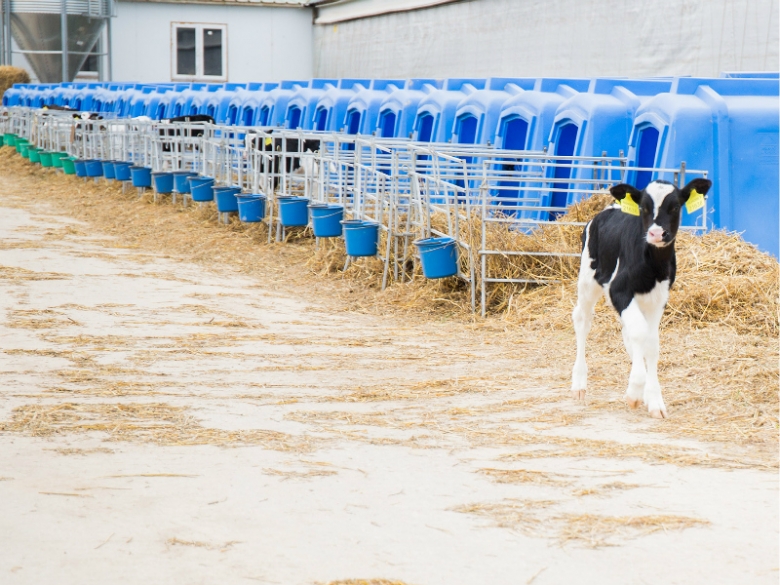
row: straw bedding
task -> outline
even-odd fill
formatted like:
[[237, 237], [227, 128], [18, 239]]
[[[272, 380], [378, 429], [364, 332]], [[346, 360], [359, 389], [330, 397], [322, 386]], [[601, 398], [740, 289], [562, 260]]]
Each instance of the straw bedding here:
[[[498, 503], [474, 504], [457, 507], [453, 511], [487, 517], [497, 526], [516, 530], [529, 536], [549, 538], [557, 541], [561, 544], [570, 543], [593, 548], [616, 545], [625, 540], [659, 531], [680, 530], [710, 524], [705, 520], [677, 515], [617, 516], [590, 514], [555, 513], [554, 510], [559, 502], [546, 500], [516, 500], [510, 499]], [[554, 511], [551, 515], [548, 510]]]
[[[321, 241], [318, 250], [305, 230], [293, 234], [285, 244], [266, 245], [265, 226], [217, 223], [215, 209], [151, 203], [151, 194], [142, 199], [113, 185], [89, 183], [32, 166], [6, 147], [0, 151], [0, 173], [31, 185], [28, 203], [45, 201], [92, 226], [111, 239], [111, 247], [148, 252], [260, 277], [269, 285], [288, 288], [319, 302], [326, 299], [340, 310], [385, 314], [403, 321], [413, 314], [434, 321], [445, 318], [460, 323], [465, 334], [484, 343], [500, 343], [516, 352], [520, 364], [528, 365], [529, 378], [508, 375], [494, 379], [450, 380], [378, 387], [359, 387], [332, 400], [352, 402], [436, 399], [495, 386], [540, 384], [557, 389], [551, 402], [565, 401], [574, 344], [570, 316], [576, 297], [577, 259], [546, 260], [501, 257], [491, 258], [490, 273], [516, 277], [535, 275], [562, 281], [548, 286], [493, 285], [489, 288], [488, 309], [492, 317], [484, 321], [471, 315], [468, 289], [457, 280], [427, 281], [416, 274], [411, 282], [396, 282], [381, 292], [381, 263], [372, 259], [359, 260], [343, 273], [344, 251], [341, 241]], [[700, 237], [680, 233], [678, 247], [678, 275], [662, 325], [660, 375], [672, 418], [651, 428], [657, 432], [755, 448], [755, 459], [762, 466], [777, 460], [778, 398], [778, 262], [735, 235], [716, 231]], [[602, 303], [598, 306], [589, 346], [590, 380], [588, 411], [623, 409], [619, 401], [629, 369], [614, 313]], [[579, 252], [580, 228], [553, 224], [528, 235], [501, 228], [487, 234], [491, 248]], [[453, 430], [489, 409], [530, 421], [525, 403], [486, 406], [447, 414]], [[564, 219], [584, 221], [612, 201], [605, 195], [598, 195], [571, 208]], [[0, 266], [0, 279], [61, 279], [69, 276]], [[17, 327], [61, 326], [60, 315], [34, 315], [16, 314]], [[177, 340], [185, 351], [197, 351], [221, 343], [222, 333]], [[539, 411], [533, 414], [538, 422], [557, 425], [578, 421], [583, 414]], [[127, 338], [84, 339], [73, 337], [75, 346], [128, 344]], [[558, 445], [559, 456], [577, 456], [598, 445]], [[241, 334], [245, 341], [277, 342], [272, 334]], [[478, 224], [463, 225], [473, 239], [480, 237]], [[504, 441], [497, 429], [486, 432], [486, 440]], [[175, 440], [196, 441], [200, 435], [188, 431]], [[339, 340], [318, 340], [317, 344], [341, 345]], [[383, 424], [379, 416], [365, 424]], [[242, 331], [248, 323], [235, 323], [235, 328]], [[27, 416], [18, 412], [14, 425]], [[619, 449], [605, 450], [620, 457]]]
[[218, 445], [222, 446], [261, 445], [265, 448], [279, 451], [308, 452], [313, 448], [315, 440], [305, 435], [291, 435], [275, 431], [263, 430], [242, 430], [232, 431], [204, 427], [183, 408], [161, 403], [78, 403], [65, 402], [56, 404], [28, 404], [13, 409], [10, 420], [0, 423], [0, 432], [17, 432], [39, 437], [46, 437], [62, 433], [76, 433], [95, 432], [107, 434], [107, 440], [147, 442], [163, 445]]
[[378, 578], [380, 579], [351, 579], [331, 581], [324, 583], [320, 583], [317, 585], [408, 585], [401, 581], [384, 579]]
[[5, 66], [0, 66], [0, 100], [5, 92], [5, 91], [17, 83], [30, 83], [30, 77], [27, 71], [18, 67], [3, 65]]
[[[4, 173], [33, 176], [37, 181], [41, 196], [69, 205], [80, 218], [99, 224], [101, 228], [123, 240], [117, 247], [154, 247], [172, 254], [184, 254], [191, 260], [234, 265], [247, 272], [281, 271], [285, 264], [303, 264], [317, 274], [332, 274], [375, 291], [381, 285], [381, 264], [373, 259], [358, 260], [343, 274], [339, 272], [344, 263], [343, 241], [336, 239], [321, 240], [318, 250], [312, 250], [314, 243], [307, 230], [293, 232], [284, 246], [265, 247], [265, 226], [240, 224], [235, 218], [228, 226], [216, 224], [217, 216], [214, 206], [184, 208], [161, 204], [149, 211], [150, 195], [140, 202], [133, 192], [123, 195], [117, 185], [84, 183], [77, 179], [55, 174], [52, 170], [38, 169], [16, 155], [12, 148], [0, 148], [0, 168]], [[720, 323], [738, 332], [773, 336], [778, 334], [778, 262], [741, 239], [738, 234], [714, 231], [700, 237], [681, 232], [678, 237], [678, 280], [673, 290], [664, 322], [665, 327], [679, 324], [690, 328]], [[489, 288], [488, 306], [490, 311], [524, 324], [545, 323], [545, 327], [568, 328], [579, 262], [578, 258], [498, 257], [488, 262], [490, 274], [519, 278], [533, 276], [560, 280], [561, 286], [524, 287], [498, 284]], [[451, 279], [436, 282], [417, 278], [411, 283], [398, 284], [383, 293], [368, 296], [366, 306], [382, 302], [422, 311], [442, 303], [450, 309], [468, 310], [468, 301], [464, 286]], [[580, 226], [548, 225], [528, 235], [500, 226], [487, 232], [488, 248], [510, 250], [580, 252]], [[570, 208], [561, 221], [585, 221], [612, 202], [608, 195], [599, 194]], [[462, 229], [475, 244], [479, 239], [479, 226], [463, 222]], [[193, 238], [193, 225], [205, 228]]]

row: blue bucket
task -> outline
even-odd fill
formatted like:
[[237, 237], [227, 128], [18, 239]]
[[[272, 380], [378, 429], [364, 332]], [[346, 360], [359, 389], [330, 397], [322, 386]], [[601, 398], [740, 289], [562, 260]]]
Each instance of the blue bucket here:
[[283, 227], [306, 226], [308, 223], [308, 211], [307, 207], [310, 199], [303, 197], [278, 197], [280, 221]]
[[426, 278], [431, 279], [443, 278], [456, 275], [458, 271], [458, 257], [457, 244], [453, 238], [447, 237], [433, 237], [419, 240], [414, 242], [418, 248], [420, 255], [423, 273]]
[[103, 170], [103, 174], [106, 179], [115, 179], [115, 174], [114, 161], [102, 161]]
[[260, 222], [265, 218], [266, 198], [264, 195], [250, 194], [252, 195], [237, 195], [239, 217], [240, 221], [249, 223]]
[[133, 166], [130, 169], [132, 181], [132, 185], [135, 187], [142, 188], [151, 187], [151, 169], [147, 167]]
[[127, 181], [131, 180], [131, 173], [130, 169], [133, 163], [122, 161], [115, 161], [114, 164], [115, 178], [119, 181]]
[[190, 177], [188, 178], [192, 200], [196, 202], [205, 202], [214, 200], [213, 185], [215, 179], [210, 177], [201, 177]]
[[341, 221], [343, 220], [344, 210], [343, 206], [339, 205], [311, 204], [309, 207], [311, 214], [314, 237], [338, 237], [342, 235], [342, 228]]
[[78, 159], [74, 161], [75, 173], [77, 177], [87, 177], [88, 175], [86, 165], [86, 161], [82, 159]]
[[102, 161], [92, 159], [94, 160], [86, 160], [86, 166], [87, 176], [92, 177], [98, 177], [103, 176], [103, 168]]
[[379, 225], [377, 223], [363, 220], [347, 220], [342, 222], [345, 237], [346, 251], [347, 255], [355, 257], [362, 256], [374, 256], [377, 254]]
[[152, 175], [154, 183], [154, 188], [157, 193], [166, 194], [173, 192], [174, 177], [172, 172], [154, 172]]
[[173, 173], [174, 181], [174, 188], [176, 192], [181, 194], [186, 193], [190, 193], [190, 185], [188, 179], [190, 177], [196, 177], [197, 173], [189, 171], [178, 171]]
[[217, 211], [220, 213], [238, 212], [238, 203], [236, 195], [240, 193], [241, 189], [237, 187], [230, 187], [224, 186], [222, 187], [214, 187], [214, 196], [216, 201]]

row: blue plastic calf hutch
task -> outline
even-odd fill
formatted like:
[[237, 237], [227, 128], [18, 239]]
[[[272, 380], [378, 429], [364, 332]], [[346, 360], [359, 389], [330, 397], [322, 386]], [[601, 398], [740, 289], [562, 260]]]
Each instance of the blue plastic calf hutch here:
[[337, 87], [328, 89], [323, 93], [317, 103], [312, 122], [312, 129], [319, 131], [341, 131], [349, 101], [357, 92], [370, 86], [370, 79], [341, 79]]
[[375, 256], [378, 251], [378, 234], [379, 224], [374, 222], [362, 220], [346, 220], [342, 222], [344, 231], [346, 254], [353, 257]]
[[313, 232], [315, 237], [337, 237], [342, 235], [342, 222], [345, 208], [341, 205], [329, 204], [310, 204], [309, 208], [311, 216]]
[[376, 132], [379, 136], [387, 138], [398, 137], [411, 137], [414, 131], [414, 124], [419, 103], [434, 91], [442, 88], [444, 81], [433, 79], [409, 79], [403, 88], [391, 92], [380, 104]]
[[159, 86], [153, 93], [149, 94], [148, 99], [146, 100], [146, 110], [143, 114], [155, 120], [159, 120], [164, 117], [165, 109], [165, 102], [162, 101], [165, 96], [170, 93], [172, 88], [169, 86]]
[[284, 125], [287, 111], [287, 105], [294, 92], [299, 88], [308, 86], [309, 81], [293, 81], [287, 80], [280, 83], [279, 87], [272, 89], [261, 99], [259, 112], [256, 119], [256, 125], [261, 126], [266, 126], [279, 127]]
[[287, 197], [279, 197], [277, 200], [279, 208], [280, 224], [285, 227], [299, 227], [308, 225], [308, 211], [307, 207], [309, 202], [309, 198], [291, 196]]
[[248, 88], [241, 88], [237, 89], [232, 100], [230, 102], [227, 118], [225, 123], [229, 125], [248, 126], [254, 126], [258, 125], [258, 118], [261, 104], [270, 91], [278, 87], [278, 83], [260, 83], [256, 84], [249, 84]]
[[[251, 95], [258, 92], [249, 93], [243, 89], [238, 89], [231, 97], [224, 121], [220, 123], [231, 125], [253, 126], [260, 100], [262, 96], [263, 92], [257, 97]], [[249, 118], [246, 122], [244, 116]]]
[[154, 172], [152, 175], [155, 192], [163, 194], [168, 194], [172, 192], [174, 185], [174, 177], [172, 172]]
[[147, 109], [153, 92], [156, 92], [156, 87], [148, 86], [144, 86], [140, 91], [136, 91], [130, 101], [129, 106], [129, 117], [136, 117], [146, 115]]
[[[550, 137], [549, 152], [557, 156], [597, 157], [601, 156], [616, 157], [627, 154], [630, 134], [635, 114], [640, 105], [659, 93], [667, 92], [671, 86], [672, 79], [629, 80], [624, 79], [598, 78], [591, 81], [588, 92], [575, 94], [560, 105], [556, 114]], [[565, 191], [570, 185], [568, 178], [593, 179], [592, 171], [562, 164], [550, 168], [550, 178], [561, 179], [554, 184], [560, 191], [547, 193], [541, 205], [563, 208], [579, 199], [580, 194]], [[607, 179], [615, 181], [621, 179], [616, 175]]]
[[248, 223], [254, 223], [261, 222], [265, 217], [266, 203], [267, 199], [265, 195], [259, 194], [248, 194], [244, 195], [237, 195], [239, 218], [241, 222]]
[[458, 261], [457, 244], [453, 238], [447, 237], [433, 237], [419, 240], [414, 242], [419, 251], [424, 276], [429, 279], [436, 279], [448, 277], [457, 274], [458, 270]]
[[721, 72], [720, 77], [723, 78], [741, 78], [776, 79], [780, 79], [780, 72], [762, 71], [757, 71], [749, 72]]
[[214, 197], [213, 186], [215, 179], [210, 177], [189, 177], [188, 179], [190, 186], [190, 192], [192, 200], [196, 202], [204, 202], [213, 201]]
[[[743, 233], [745, 239], [777, 257], [780, 253], [778, 237], [780, 192], [778, 158], [780, 152], [778, 130], [780, 83], [776, 78], [680, 78], [675, 80], [669, 92], [657, 95], [637, 109], [628, 158], [639, 167], [677, 168], [684, 161], [688, 169], [706, 170], [714, 185], [708, 195], [709, 225]], [[673, 180], [671, 176], [655, 177], [648, 170], [629, 174], [628, 181], [643, 186], [655, 178]], [[696, 217], [691, 218], [684, 212], [683, 225], [692, 224]]]
[[223, 89], [223, 85], [219, 84], [210, 84], [205, 88], [194, 96], [191, 105], [191, 109], [195, 111], [198, 114], [210, 115], [216, 119], [216, 108], [212, 107], [212, 114], [207, 113], [210, 104], [209, 100], [217, 90]]
[[305, 130], [312, 130], [314, 127], [314, 113], [316, 109], [317, 103], [326, 91], [337, 88], [338, 80], [334, 79], [312, 79], [308, 87], [299, 87], [294, 91], [287, 104], [287, 110], [285, 116], [285, 127], [291, 129], [301, 128]]
[[380, 105], [392, 92], [404, 88], [405, 80], [376, 79], [371, 82], [369, 87], [358, 91], [348, 102], [346, 115], [343, 124], [348, 134], [372, 134], [376, 127]]
[[218, 124], [226, 124], [231, 100], [235, 97], [237, 88], [241, 87], [245, 87], [245, 84], [226, 84], [210, 91], [206, 94], [201, 96], [198, 113], [204, 115], [208, 115], [215, 119]]
[[173, 109], [171, 117], [177, 117], [197, 114], [197, 105], [193, 110], [192, 103], [196, 95], [198, 95], [201, 91], [205, 91], [206, 85], [205, 83], [192, 83], [189, 88], [183, 89], [182, 91], [177, 93], [172, 103]]
[[[590, 83], [589, 79], [540, 78], [535, 81], [533, 89], [519, 92], [504, 103], [501, 108], [495, 139], [496, 146], [503, 149], [517, 151], [532, 151], [541, 152], [547, 147], [556, 112], [563, 102], [580, 92], [587, 91]], [[500, 187], [491, 195], [515, 200], [517, 204], [527, 208], [540, 206], [541, 192], [532, 187], [539, 185], [508, 180], [501, 182]], [[527, 209], [511, 211], [513, 214], [534, 220], [547, 219], [549, 214], [545, 212]], [[541, 172], [541, 167], [525, 167], [526, 172]]]
[[499, 117], [503, 104], [511, 98], [525, 90], [533, 89], [535, 82], [535, 78], [492, 78], [487, 80], [485, 89], [477, 90], [462, 99], [456, 109], [452, 140], [456, 143], [463, 144], [493, 144]]
[[588, 90], [590, 79], [540, 78], [535, 81], [533, 89], [519, 92], [504, 103], [501, 109], [495, 141], [497, 147], [509, 150], [530, 150], [541, 151], [547, 147], [556, 112], [563, 102], [577, 94]]
[[13, 86], [5, 91], [2, 97], [2, 106], [17, 106], [21, 100], [25, 86], [25, 84], [14, 84]]
[[430, 91], [427, 96], [418, 103], [414, 126], [414, 139], [421, 142], [449, 142], [452, 137], [452, 132], [455, 115], [458, 105], [466, 96], [478, 90], [485, 89], [486, 79], [447, 79], [444, 83], [443, 89]]

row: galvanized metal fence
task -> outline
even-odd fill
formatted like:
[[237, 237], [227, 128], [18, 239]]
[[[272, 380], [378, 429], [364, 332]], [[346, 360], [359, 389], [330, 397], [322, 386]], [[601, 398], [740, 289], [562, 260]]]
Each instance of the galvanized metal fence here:
[[[548, 276], [495, 273], [491, 259], [500, 258], [509, 263], [528, 259], [576, 262], [579, 254], [573, 249], [522, 249], [523, 238], [494, 238], [490, 234], [527, 234], [540, 230], [584, 224], [563, 216], [570, 205], [640, 173], [682, 184], [692, 176], [707, 176], [705, 171], [686, 169], [685, 162], [676, 168], [642, 168], [630, 166], [626, 157], [558, 157], [542, 151], [510, 151], [478, 145], [420, 143], [409, 140], [279, 128], [223, 126], [213, 124], [156, 122], [146, 119], [83, 120], [66, 113], [16, 107], [0, 109], [0, 132], [23, 137], [45, 150], [64, 152], [81, 159], [126, 161], [159, 172], [187, 171], [214, 178], [216, 184], [238, 187], [244, 192], [264, 195], [269, 203], [265, 220], [269, 239], [284, 240], [285, 234], [279, 215], [279, 198], [301, 196], [314, 203], [342, 205], [345, 219], [369, 220], [377, 223], [381, 234], [378, 256], [383, 263], [382, 286], [413, 279], [420, 259], [413, 242], [430, 237], [452, 238], [458, 247], [457, 277], [469, 287], [472, 309], [486, 313], [490, 286], [499, 285], [541, 285], [556, 282]], [[693, 224], [681, 228], [703, 233], [708, 228], [706, 207]]]

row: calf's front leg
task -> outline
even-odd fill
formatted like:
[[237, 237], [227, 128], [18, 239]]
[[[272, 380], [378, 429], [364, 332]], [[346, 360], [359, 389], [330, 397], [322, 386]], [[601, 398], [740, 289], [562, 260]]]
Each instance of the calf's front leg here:
[[668, 284], [664, 281], [659, 288], [661, 298], [659, 302], [651, 304], [644, 309], [647, 316], [648, 328], [644, 351], [647, 370], [647, 378], [643, 395], [643, 399], [650, 415], [655, 418], [667, 418], [668, 416], [662, 395], [657, 373], [657, 368], [659, 356], [659, 327], [668, 296]]
[[623, 329], [623, 336], [627, 351], [632, 362], [628, 386], [625, 396], [626, 403], [632, 408], [636, 408], [644, 398], [647, 375], [645, 364], [645, 358], [648, 342], [649, 329], [648, 324], [635, 299], [632, 299], [627, 308], [623, 310], [620, 316]]
[[576, 335], [577, 352], [572, 374], [572, 382], [571, 391], [574, 398], [580, 400], [584, 400], [587, 387], [587, 367], [585, 355], [585, 351], [587, 336], [591, 328], [594, 308], [602, 292], [601, 286], [594, 279], [585, 277], [581, 273], [578, 289], [578, 299], [572, 315], [573, 323]]

